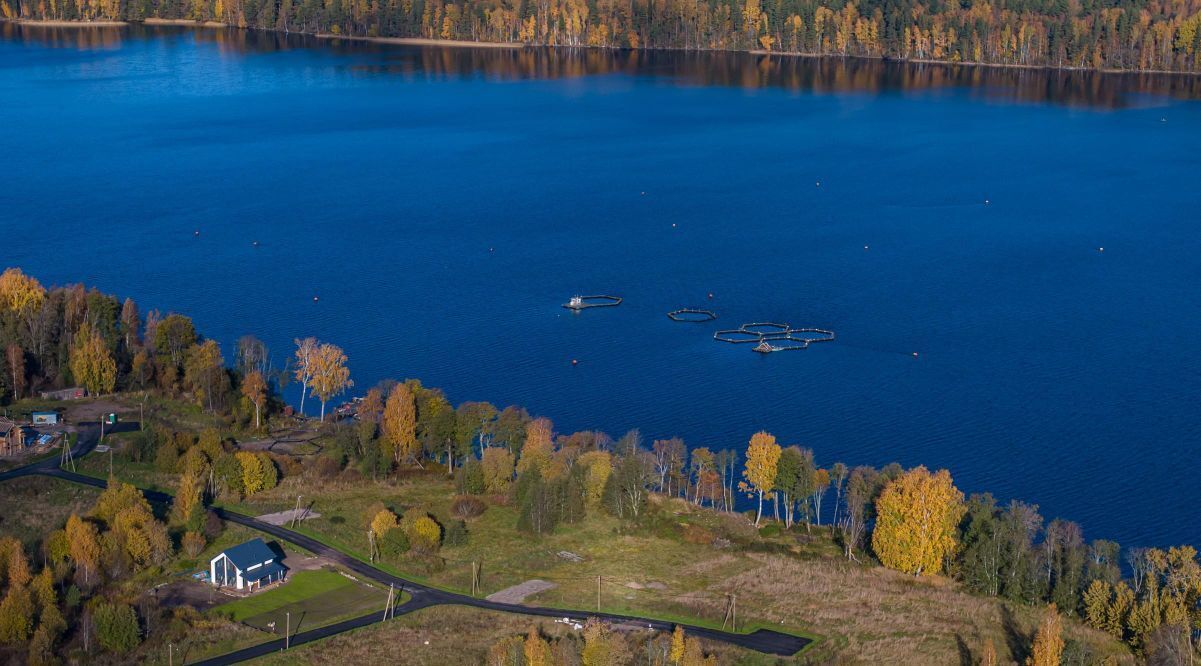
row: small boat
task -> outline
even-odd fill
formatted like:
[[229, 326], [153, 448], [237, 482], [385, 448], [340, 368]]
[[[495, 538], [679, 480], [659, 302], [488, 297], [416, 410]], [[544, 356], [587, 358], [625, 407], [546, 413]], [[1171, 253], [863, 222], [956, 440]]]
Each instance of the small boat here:
[[773, 352], [778, 350], [778, 348], [772, 345], [767, 341], [767, 340], [763, 340], [753, 348], [753, 351], [764, 354]]

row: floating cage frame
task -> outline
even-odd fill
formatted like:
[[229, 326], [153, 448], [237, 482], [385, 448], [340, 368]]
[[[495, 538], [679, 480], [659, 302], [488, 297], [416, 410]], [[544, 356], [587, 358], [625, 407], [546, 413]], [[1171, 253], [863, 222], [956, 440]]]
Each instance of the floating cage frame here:
[[562, 307], [578, 312], [588, 308], [613, 307], [620, 305], [623, 301], [622, 297], [610, 295], [590, 295], [582, 296], [576, 295], [569, 302], [562, 305]]
[[[715, 331], [714, 340], [735, 344], [745, 344], [756, 343], [753, 351], [764, 354], [779, 351], [806, 349], [810, 344], [833, 341], [836, 334], [830, 330], [811, 327], [793, 328], [786, 324], [771, 322], [752, 322], [741, 326], [737, 329], [728, 329]], [[819, 337], [806, 334], [815, 334]]]
[[667, 316], [674, 321], [678, 322], [695, 323], [703, 323], [717, 319], [717, 315], [713, 312], [709, 310], [697, 308], [682, 308], [667, 313]]

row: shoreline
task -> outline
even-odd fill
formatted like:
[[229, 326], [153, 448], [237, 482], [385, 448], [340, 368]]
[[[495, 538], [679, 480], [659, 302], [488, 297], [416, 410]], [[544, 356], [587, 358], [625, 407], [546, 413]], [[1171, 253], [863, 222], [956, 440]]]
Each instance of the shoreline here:
[[151, 17], [136, 21], [144, 25], [165, 26], [199, 27], [208, 28], [224, 28], [231, 27], [230, 24], [217, 21], [196, 21], [185, 19], [169, 19], [155, 18]]
[[327, 33], [298, 33], [325, 40], [344, 40], [396, 45], [413, 46], [430, 46], [456, 48], [520, 49], [533, 45], [529, 45], [518, 42], [480, 42], [468, 40], [450, 40], [408, 37], [382, 37], [350, 36]]
[[149, 18], [125, 21], [112, 20], [94, 21], [25, 19], [0, 17], [0, 23], [12, 23], [24, 26], [84, 28], [93, 27], [120, 27], [134, 24], [202, 28], [227, 28], [299, 35], [325, 40], [343, 40], [390, 45], [459, 48], [502, 49], [515, 50], [527, 48], [652, 51], [680, 51], [700, 53], [725, 53], [744, 54], [762, 57], [779, 57], [813, 59], [867, 60], [897, 64], [918, 64], [951, 67], [978, 67], [998, 69], [1035, 70], [1050, 72], [1073, 72], [1130, 75], [1164, 75], [1186, 77], [1201, 77], [1201, 71], [1188, 71], [1153, 69], [1126, 69], [967, 61], [956, 62], [925, 58], [902, 58], [886, 56], [829, 54], [762, 50], [758, 49], [693, 49], [670, 47], [660, 47], [631, 49], [615, 46], [528, 44], [519, 42], [499, 42], [411, 37], [375, 37], [326, 33], [290, 32], [269, 28], [250, 27], [242, 28], [220, 21], [197, 21], [186, 19]]
[[0, 22], [6, 22], [24, 26], [52, 28], [80, 28], [103, 27], [122, 27], [130, 25], [129, 21], [111, 20], [85, 21], [73, 20], [48, 20], [5, 18], [0, 18]]

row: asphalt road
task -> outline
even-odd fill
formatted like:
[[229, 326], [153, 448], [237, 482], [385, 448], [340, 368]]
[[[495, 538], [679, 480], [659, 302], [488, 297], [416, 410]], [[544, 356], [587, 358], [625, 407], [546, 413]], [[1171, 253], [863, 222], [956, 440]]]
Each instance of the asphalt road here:
[[[214, 507], [213, 511], [222, 519], [256, 530], [297, 545], [364, 577], [385, 585], [392, 585], [410, 595], [411, 599], [395, 609], [398, 615], [437, 605], [457, 605], [534, 616], [569, 619], [582, 623], [592, 616], [614, 622], [635, 624], [670, 633], [676, 625], [670, 622], [617, 614], [588, 612], [493, 602], [426, 586], [385, 572], [305, 535], [230, 510]], [[729, 632], [685, 624], [681, 625], [689, 634], [773, 655], [788, 656], [795, 654], [811, 641], [805, 638], [765, 629], [746, 634]], [[99, 488], [106, 487], [106, 481], [59, 468], [56, 457], [0, 474], [0, 482], [24, 476], [41, 475]], [[381, 611], [292, 635], [290, 645], [299, 645], [371, 624], [383, 620]], [[281, 638], [199, 662], [207, 666], [233, 664], [283, 649], [285, 640]], [[100, 438], [98, 424], [81, 424], [79, 436], [72, 454], [78, 459], [92, 451]], [[153, 490], [142, 490], [150, 502], [170, 504], [172, 495]], [[137, 428], [137, 424], [120, 424], [115, 428], [122, 430]]]

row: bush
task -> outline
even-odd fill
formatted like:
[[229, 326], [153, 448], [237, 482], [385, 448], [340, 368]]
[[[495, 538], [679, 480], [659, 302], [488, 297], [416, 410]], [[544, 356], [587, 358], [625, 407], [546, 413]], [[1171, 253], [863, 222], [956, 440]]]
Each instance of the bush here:
[[467, 496], [463, 496], [455, 499], [452, 504], [451, 509], [452, 515], [460, 519], [464, 519], [475, 518], [481, 515], [486, 511], [487, 507], [486, 503], [475, 497]]
[[188, 557], [195, 558], [202, 552], [206, 544], [204, 536], [198, 532], [190, 531], [183, 535], [181, 546], [183, 550]]
[[444, 545], [451, 547], [467, 545], [468, 539], [468, 530], [465, 522], [461, 520], [456, 520], [449, 523], [446, 527], [443, 539]]
[[759, 534], [761, 537], [768, 538], [779, 536], [781, 532], [781, 526], [777, 523], [770, 523], [759, 529]]
[[140, 641], [139, 624], [133, 608], [125, 604], [102, 602], [96, 608], [94, 614], [94, 622], [97, 639], [101, 646], [113, 652], [122, 653], [128, 652], [136, 647]]
[[742, 516], [737, 514], [721, 514], [719, 518], [718, 533], [732, 542], [744, 544], [750, 543], [756, 540], [758, 532], [753, 523]]
[[380, 553], [385, 557], [391, 559], [397, 559], [408, 551], [410, 547], [409, 541], [404, 531], [398, 528], [394, 528], [387, 531], [380, 541]]

